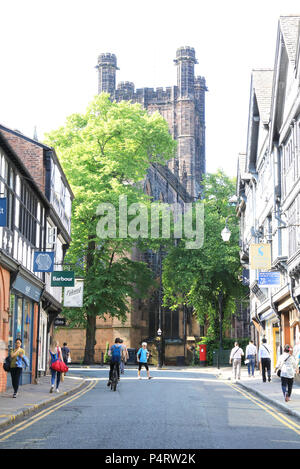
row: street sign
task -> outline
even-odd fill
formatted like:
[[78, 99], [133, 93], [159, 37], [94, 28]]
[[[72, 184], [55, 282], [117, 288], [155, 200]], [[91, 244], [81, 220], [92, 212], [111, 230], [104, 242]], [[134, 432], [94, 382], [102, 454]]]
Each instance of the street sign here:
[[51, 274], [51, 286], [62, 287], [74, 287], [75, 283], [75, 276], [74, 271], [53, 271]]
[[258, 244], [251, 244], [249, 249], [250, 259], [250, 269], [256, 269], [267, 270], [271, 269], [271, 244], [269, 243], [262, 243]]
[[84, 284], [83, 280], [75, 279], [75, 286], [73, 287], [65, 287], [64, 290], [64, 306], [67, 307], [82, 307], [83, 305], [83, 292]]
[[37, 250], [34, 254], [34, 258], [33, 271], [36, 272], [52, 272], [54, 267], [54, 252], [38, 251]]
[[7, 225], [7, 198], [0, 198], [0, 227], [6, 227]]
[[281, 282], [280, 276], [280, 272], [278, 271], [262, 271], [260, 272], [259, 273], [258, 280], [258, 284], [262, 287], [269, 287], [280, 286]]
[[57, 317], [56, 319], [55, 317], [54, 324], [56, 326], [65, 326], [66, 324], [66, 319], [64, 318]]

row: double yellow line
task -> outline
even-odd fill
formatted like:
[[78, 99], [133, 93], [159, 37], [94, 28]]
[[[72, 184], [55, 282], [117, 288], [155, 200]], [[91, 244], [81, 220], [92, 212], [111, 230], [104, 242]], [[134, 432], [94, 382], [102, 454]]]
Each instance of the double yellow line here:
[[68, 398], [64, 399], [64, 400], [52, 405], [50, 409], [46, 409], [33, 416], [25, 421], [15, 425], [11, 428], [5, 431], [0, 433], [0, 442], [4, 441], [19, 432], [29, 427], [40, 420], [46, 417], [60, 408], [64, 406], [77, 399], [95, 387], [97, 383], [96, 381], [89, 383], [86, 388], [79, 391]]
[[276, 409], [270, 405], [260, 400], [260, 399], [237, 386], [233, 384], [228, 384], [233, 388], [245, 397], [250, 400], [284, 425], [299, 435], [300, 435], [300, 425], [299, 425], [287, 417]]

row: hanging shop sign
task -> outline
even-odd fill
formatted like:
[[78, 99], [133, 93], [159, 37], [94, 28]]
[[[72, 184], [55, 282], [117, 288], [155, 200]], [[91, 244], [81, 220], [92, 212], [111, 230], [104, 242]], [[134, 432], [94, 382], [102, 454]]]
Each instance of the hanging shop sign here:
[[278, 271], [260, 271], [258, 275], [258, 284], [262, 287], [271, 287], [280, 286], [281, 282], [280, 276], [280, 272]]
[[74, 287], [65, 287], [64, 290], [64, 306], [67, 307], [82, 307], [83, 305], [83, 297], [84, 281], [80, 279], [75, 279], [75, 283]]
[[7, 198], [0, 198], [0, 227], [6, 227], [7, 225]]
[[250, 265], [250, 269], [254, 269], [269, 270], [271, 269], [271, 244], [267, 243], [262, 243], [258, 244], [251, 244], [249, 249]]
[[64, 318], [59, 317], [55, 318], [54, 322], [54, 326], [65, 326], [66, 324], [66, 319]]
[[74, 271], [53, 271], [51, 274], [51, 286], [54, 287], [74, 287], [75, 283], [75, 275]]
[[34, 254], [34, 258], [33, 271], [36, 272], [52, 272], [54, 267], [54, 251], [50, 252], [42, 251], [36, 251]]

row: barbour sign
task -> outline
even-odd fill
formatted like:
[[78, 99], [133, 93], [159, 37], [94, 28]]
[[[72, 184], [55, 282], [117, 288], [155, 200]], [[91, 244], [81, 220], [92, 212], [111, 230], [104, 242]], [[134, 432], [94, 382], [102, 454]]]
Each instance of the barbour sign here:
[[75, 283], [75, 276], [73, 271], [55, 271], [51, 273], [51, 286], [64, 287], [73, 287]]

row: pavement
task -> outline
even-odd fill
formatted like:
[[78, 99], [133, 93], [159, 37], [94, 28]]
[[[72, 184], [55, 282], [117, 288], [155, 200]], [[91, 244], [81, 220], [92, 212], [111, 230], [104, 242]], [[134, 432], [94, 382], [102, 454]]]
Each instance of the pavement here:
[[[0, 429], [21, 419], [25, 416], [46, 406], [75, 392], [87, 384], [88, 379], [66, 374], [64, 381], [60, 385], [60, 393], [50, 393], [50, 375], [39, 377], [37, 384], [28, 384], [20, 386], [17, 398], [12, 398], [13, 392], [12, 388], [8, 388], [5, 392], [0, 393]], [[295, 380], [292, 393], [291, 399], [287, 404], [284, 400], [281, 388], [281, 380], [273, 373], [271, 382], [263, 383], [260, 372], [256, 370], [254, 378], [248, 376], [247, 368], [242, 366], [241, 379], [236, 381], [232, 380], [232, 371], [231, 367], [218, 368], [212, 367], [163, 367], [162, 370], [169, 370], [191, 372], [197, 372], [213, 375], [219, 379], [229, 383], [233, 383], [250, 392], [258, 396], [263, 400], [299, 419], [300, 419], [300, 380]], [[156, 370], [155, 366], [150, 369]]]

